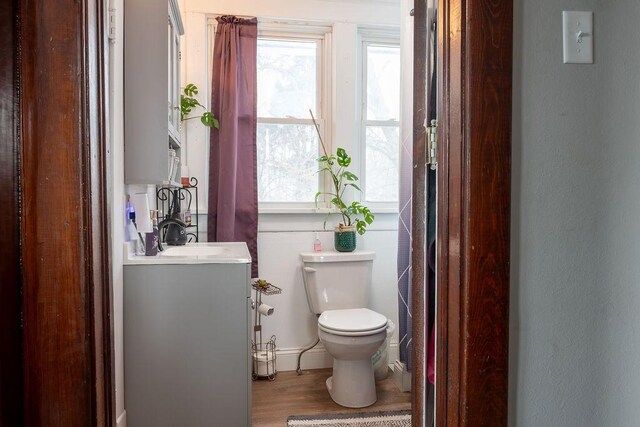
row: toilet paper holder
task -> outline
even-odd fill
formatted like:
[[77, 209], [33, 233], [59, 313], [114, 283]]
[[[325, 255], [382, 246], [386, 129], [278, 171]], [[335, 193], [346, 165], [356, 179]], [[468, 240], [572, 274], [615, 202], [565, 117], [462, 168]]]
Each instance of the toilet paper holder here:
[[261, 378], [270, 380], [274, 380], [277, 373], [276, 360], [276, 338], [273, 334], [267, 342], [263, 342], [261, 321], [263, 316], [272, 316], [275, 310], [274, 308], [262, 302], [262, 295], [274, 295], [279, 294], [283, 291], [278, 287], [264, 280], [258, 279], [252, 280], [252, 287], [255, 292], [255, 297], [251, 301], [251, 307], [254, 313], [254, 318], [252, 348], [252, 378], [255, 380]]

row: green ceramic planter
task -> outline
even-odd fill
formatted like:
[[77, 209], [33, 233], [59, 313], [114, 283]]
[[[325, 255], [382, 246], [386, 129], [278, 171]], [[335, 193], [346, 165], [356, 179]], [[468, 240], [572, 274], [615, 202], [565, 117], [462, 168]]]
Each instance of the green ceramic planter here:
[[350, 226], [346, 227], [336, 227], [334, 233], [334, 246], [337, 251], [342, 252], [353, 252], [356, 248], [356, 231], [354, 226]]

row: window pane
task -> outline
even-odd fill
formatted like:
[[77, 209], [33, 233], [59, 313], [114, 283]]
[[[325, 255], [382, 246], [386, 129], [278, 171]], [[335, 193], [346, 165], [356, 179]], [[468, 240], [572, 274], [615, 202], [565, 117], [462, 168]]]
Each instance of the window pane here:
[[260, 202], [313, 202], [315, 195], [318, 190], [318, 165], [317, 161], [319, 148], [313, 125], [288, 125], [259, 123], [257, 129], [258, 179], [258, 197]]
[[366, 120], [399, 120], [400, 96], [400, 47], [367, 45], [367, 106], [366, 113], [367, 115]]
[[399, 128], [394, 126], [367, 126], [366, 131], [366, 173], [365, 190], [366, 200], [370, 202], [398, 202], [398, 190]]
[[317, 42], [293, 41], [259, 39], [257, 50], [257, 84], [258, 88], [257, 105], [258, 117], [273, 118], [281, 118], [288, 117], [309, 119], [309, 108], [316, 114], [316, 84]]

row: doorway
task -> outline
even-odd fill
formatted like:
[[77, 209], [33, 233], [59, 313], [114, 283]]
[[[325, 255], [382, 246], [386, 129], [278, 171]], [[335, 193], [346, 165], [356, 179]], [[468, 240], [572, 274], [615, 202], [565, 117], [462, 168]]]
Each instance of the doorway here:
[[[512, 24], [512, 2], [469, 2], [454, 0], [440, 2], [438, 36], [440, 84], [438, 181], [441, 197], [438, 203], [438, 301], [437, 364], [436, 407], [437, 425], [506, 425], [508, 336], [510, 160]], [[55, 407], [84, 425], [108, 425], [112, 415], [111, 354], [109, 319], [109, 280], [103, 269], [110, 264], [104, 248], [108, 243], [108, 232], [96, 225], [91, 236], [57, 241], [63, 253], [81, 242], [92, 244], [81, 247], [87, 268], [75, 273], [59, 262], [47, 262], [48, 271], [92, 286], [67, 294], [87, 318], [64, 325], [65, 334], [80, 334], [85, 326], [95, 332], [101, 324], [104, 328], [78, 356], [75, 366], [90, 381], [80, 401], [68, 401], [57, 386], [67, 386], [41, 370], [42, 375], [32, 375], [28, 358], [45, 349], [41, 340], [28, 340], [32, 330], [27, 322], [20, 326], [22, 313], [39, 303], [36, 295], [28, 292], [37, 282], [26, 270], [38, 267], [36, 255], [24, 243], [54, 236], [38, 233], [42, 228], [28, 229], [15, 213], [21, 197], [43, 194], [34, 186], [25, 194], [24, 182], [26, 171], [21, 169], [26, 140], [33, 144], [29, 147], [53, 150], [52, 135], [66, 148], [78, 129], [72, 126], [58, 134], [50, 132], [25, 133], [26, 104], [44, 96], [56, 69], [61, 73], [69, 56], [73, 62], [83, 55], [73, 50], [89, 39], [98, 40], [93, 47], [103, 46], [100, 33], [106, 7], [102, 1], [71, 2], [51, 10], [43, 1], [29, 6], [48, 13], [41, 16], [51, 26], [38, 26], [42, 38], [17, 39], [18, 30], [36, 28], [26, 18], [27, 2], [13, 1], [0, 8], [6, 40], [13, 40], [4, 57], [14, 60], [3, 62], [2, 101], [8, 113], [2, 116], [2, 172], [10, 171], [1, 194], [11, 208], [5, 211], [6, 236], [14, 236], [7, 248], [13, 255], [0, 258], [1, 271], [16, 280], [2, 281], [2, 345], [16, 350], [2, 360], [3, 387], [11, 385], [12, 393], [0, 393], [0, 412], [8, 425], [21, 424], [23, 415], [35, 407], [41, 419], [55, 425], [50, 409]], [[32, 57], [16, 54], [27, 42], [48, 51], [44, 43], [57, 22], [68, 22], [73, 31], [68, 55], [51, 56], [51, 73], [42, 76], [40, 91], [28, 91], [17, 71], [34, 64]], [[78, 169], [75, 161], [69, 168], [68, 181], [56, 181], [57, 189], [70, 188], [92, 175], [96, 193], [78, 195], [77, 202], [83, 212], [97, 211], [90, 224], [108, 224], [100, 220], [106, 198], [98, 183], [106, 177], [98, 159]], [[38, 117], [54, 117], [59, 111], [81, 111], [80, 117], [88, 121], [104, 107], [104, 96], [96, 95], [84, 110], [64, 102], [40, 104]], [[104, 57], [92, 50], [96, 67], [86, 67], [79, 81], [99, 95], [102, 85]], [[60, 355], [51, 354], [41, 361], [56, 371], [73, 359], [62, 360]], [[46, 228], [50, 218], [46, 201], [32, 219]], [[78, 348], [54, 333], [47, 336], [59, 348]], [[51, 298], [46, 301], [55, 309], [64, 307], [68, 300]], [[44, 322], [56, 318], [52, 311], [44, 311], [38, 319]], [[88, 153], [101, 154], [104, 145], [87, 146]], [[101, 137], [100, 126], [83, 134]], [[15, 390], [26, 392], [29, 408]], [[41, 394], [46, 387], [56, 387], [56, 393]], [[24, 388], [27, 373], [32, 386]], [[21, 16], [19, 29], [15, 15]]]

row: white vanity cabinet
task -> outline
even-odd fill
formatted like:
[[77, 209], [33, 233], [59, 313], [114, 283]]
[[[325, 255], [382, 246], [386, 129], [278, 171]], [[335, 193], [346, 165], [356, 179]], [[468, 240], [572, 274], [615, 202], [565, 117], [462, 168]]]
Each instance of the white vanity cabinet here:
[[[180, 157], [181, 146], [180, 139], [180, 37], [184, 31], [177, 0], [170, 0], [166, 3], [155, 0], [126, 0], [124, 4], [124, 118], [125, 156], [125, 184], [169, 184], [169, 148], [175, 150], [176, 156]], [[179, 172], [175, 181], [179, 181]]]
[[135, 257], [124, 265], [124, 336], [125, 406], [127, 413], [127, 424], [132, 427], [191, 426], [247, 427], [251, 425], [251, 376], [249, 328], [250, 301], [250, 257], [243, 243], [247, 262], [240, 261], [209, 263], [202, 257], [194, 261], [187, 258], [171, 260], [151, 257]]

